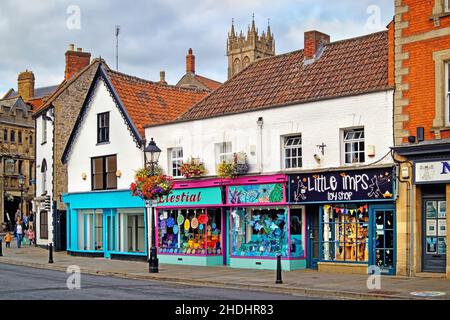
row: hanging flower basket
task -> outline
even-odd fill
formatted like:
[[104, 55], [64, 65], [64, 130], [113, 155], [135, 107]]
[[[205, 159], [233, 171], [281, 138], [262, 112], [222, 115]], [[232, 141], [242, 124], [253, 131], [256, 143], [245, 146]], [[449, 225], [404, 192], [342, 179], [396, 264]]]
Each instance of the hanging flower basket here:
[[129, 186], [133, 196], [139, 197], [144, 200], [156, 200], [159, 198], [170, 194], [174, 186], [174, 183], [172, 178], [168, 176], [159, 174], [152, 176], [149, 168], [145, 168], [138, 170], [135, 176], [135, 181]]
[[236, 175], [236, 167], [234, 163], [230, 163], [225, 162], [218, 164], [218, 176], [221, 178], [234, 178]]
[[204, 175], [206, 171], [203, 162], [200, 162], [198, 158], [191, 158], [187, 161], [189, 162], [183, 163], [183, 164], [180, 168], [181, 173], [187, 178], [191, 178], [203, 176]]

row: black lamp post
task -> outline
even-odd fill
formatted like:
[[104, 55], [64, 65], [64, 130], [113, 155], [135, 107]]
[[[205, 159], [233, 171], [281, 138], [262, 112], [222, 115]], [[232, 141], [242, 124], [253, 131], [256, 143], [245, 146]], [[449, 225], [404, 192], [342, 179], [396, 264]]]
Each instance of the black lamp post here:
[[19, 174], [18, 178], [19, 188], [21, 195], [21, 213], [23, 216], [23, 196], [25, 181], [25, 176], [21, 174]]
[[[155, 229], [155, 222], [154, 213], [156, 204], [156, 200], [146, 200], [146, 204], [147, 216], [151, 208], [151, 226], [150, 224], [151, 232], [151, 241], [152, 243], [150, 251], [149, 264], [149, 273], [159, 273], [159, 266], [157, 255]], [[145, 161], [145, 165], [150, 168], [151, 175], [154, 176], [155, 174], [155, 168], [158, 163], [158, 161], [161, 151], [157, 146], [152, 137], [148, 145], [144, 148]]]

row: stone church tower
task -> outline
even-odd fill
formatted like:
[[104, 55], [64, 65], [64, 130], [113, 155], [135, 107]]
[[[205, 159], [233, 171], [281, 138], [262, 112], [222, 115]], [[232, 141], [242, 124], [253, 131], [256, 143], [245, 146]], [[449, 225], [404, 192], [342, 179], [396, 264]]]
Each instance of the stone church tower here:
[[228, 36], [227, 45], [228, 67], [228, 80], [240, 71], [258, 59], [275, 55], [275, 41], [269, 24], [266, 32], [263, 31], [261, 36], [255, 26], [254, 16], [253, 18], [251, 27], [248, 28], [247, 36], [245, 37], [242, 30], [238, 36], [234, 28], [234, 20], [232, 23], [231, 31]]

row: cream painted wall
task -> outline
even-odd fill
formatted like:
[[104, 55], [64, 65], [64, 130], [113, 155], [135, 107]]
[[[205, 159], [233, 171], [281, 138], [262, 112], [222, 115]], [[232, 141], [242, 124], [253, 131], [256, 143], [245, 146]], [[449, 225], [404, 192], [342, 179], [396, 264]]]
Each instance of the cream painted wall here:
[[[215, 143], [231, 141], [233, 152], [245, 151], [250, 165], [250, 173], [258, 173], [259, 169], [257, 153], [259, 149], [257, 120], [260, 116], [264, 118], [262, 145], [262, 173], [273, 173], [283, 171], [282, 160], [282, 136], [301, 133], [303, 140], [303, 170], [343, 167], [342, 130], [347, 128], [364, 126], [366, 151], [369, 145], [373, 145], [375, 149], [375, 157], [368, 157], [366, 152], [366, 165], [375, 162], [384, 156], [390, 151], [389, 147], [393, 145], [393, 90], [381, 92], [340, 98], [237, 114], [207, 119], [163, 125], [146, 129], [146, 139], [154, 138], [157, 144], [163, 151], [160, 158], [160, 165], [168, 173], [168, 149], [176, 147], [183, 147], [185, 161], [189, 156], [200, 157], [205, 163], [208, 175], [216, 175], [216, 162]], [[320, 150], [316, 145], [326, 144], [325, 153], [319, 165], [314, 157], [315, 153], [321, 155]], [[393, 163], [389, 156], [380, 163]]]

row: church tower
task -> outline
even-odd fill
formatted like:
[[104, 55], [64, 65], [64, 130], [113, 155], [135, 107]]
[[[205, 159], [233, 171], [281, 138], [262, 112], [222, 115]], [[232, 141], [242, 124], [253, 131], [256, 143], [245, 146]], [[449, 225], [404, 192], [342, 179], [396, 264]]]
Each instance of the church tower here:
[[253, 62], [261, 58], [275, 56], [275, 42], [270, 26], [270, 21], [267, 28], [267, 32], [263, 32], [260, 36], [255, 24], [254, 15], [253, 16], [251, 27], [249, 26], [247, 34], [245, 37], [242, 31], [238, 34], [235, 32], [234, 25], [234, 19], [232, 22], [231, 30], [228, 36], [227, 45], [228, 67], [228, 79], [229, 79]]

